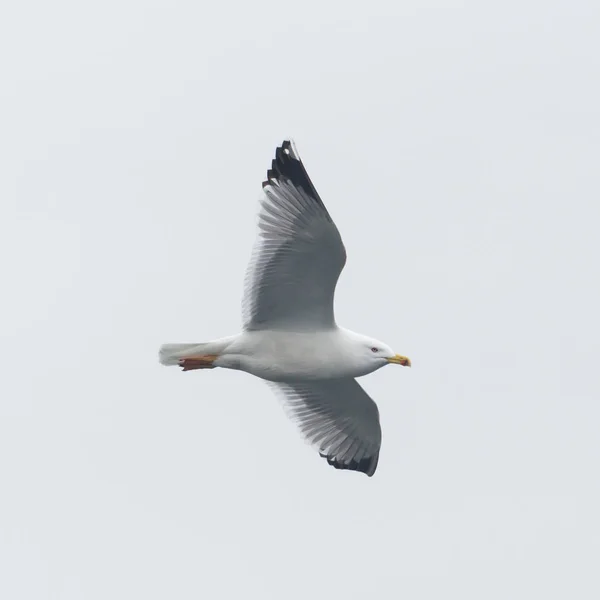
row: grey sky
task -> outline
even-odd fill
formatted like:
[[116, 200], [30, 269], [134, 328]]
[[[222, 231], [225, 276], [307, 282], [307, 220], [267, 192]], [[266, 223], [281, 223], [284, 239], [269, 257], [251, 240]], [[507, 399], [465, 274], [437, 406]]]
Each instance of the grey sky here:
[[[1, 93], [0, 254], [2, 261], [0, 423], [0, 597], [10, 599], [259, 599], [342, 598], [415, 599], [598, 598], [600, 547], [598, 315], [600, 83], [600, 4], [591, 1], [447, 2], [228, 3], [112, 1], [96, 4], [59, 1], [11, 3], [0, 18]], [[242, 373], [220, 371], [183, 373], [157, 364], [158, 345], [170, 341], [203, 341], [238, 331], [243, 274], [255, 233], [256, 199], [276, 145], [293, 136], [307, 168], [344, 238], [349, 259], [337, 290], [337, 320], [346, 327], [381, 339], [413, 360], [413, 370], [388, 368], [360, 380], [380, 407], [384, 441], [376, 476], [335, 471], [302, 441], [265, 384]]]

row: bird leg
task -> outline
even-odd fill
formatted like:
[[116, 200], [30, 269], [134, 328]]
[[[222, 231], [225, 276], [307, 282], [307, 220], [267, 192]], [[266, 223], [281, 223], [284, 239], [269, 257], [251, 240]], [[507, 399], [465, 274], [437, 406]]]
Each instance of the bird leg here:
[[185, 371], [200, 369], [206, 369], [215, 368], [214, 362], [218, 357], [218, 355], [200, 355], [198, 356], [187, 357], [179, 359], [179, 366]]

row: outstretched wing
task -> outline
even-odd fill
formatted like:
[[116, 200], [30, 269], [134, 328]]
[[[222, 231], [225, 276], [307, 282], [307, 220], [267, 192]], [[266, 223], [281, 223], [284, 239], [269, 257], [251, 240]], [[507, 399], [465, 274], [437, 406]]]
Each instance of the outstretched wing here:
[[336, 284], [346, 260], [346, 252], [339, 233], [310, 179], [292, 142], [286, 140], [276, 151], [276, 156], [264, 182], [259, 217], [259, 235], [246, 276], [244, 299], [242, 307], [245, 330], [278, 329], [301, 331], [331, 328], [335, 326], [333, 303]]
[[377, 467], [381, 442], [381, 432], [378, 407], [375, 403], [355, 380], [347, 379], [320, 380], [295, 383], [270, 383], [281, 398], [286, 411], [297, 424], [306, 440], [335, 468], [360, 471], [370, 476], [374, 474]]

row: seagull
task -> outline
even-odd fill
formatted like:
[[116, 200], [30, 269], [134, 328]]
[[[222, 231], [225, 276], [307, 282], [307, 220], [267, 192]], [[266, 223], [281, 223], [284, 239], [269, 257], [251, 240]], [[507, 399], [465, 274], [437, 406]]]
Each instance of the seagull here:
[[361, 472], [371, 477], [377, 469], [382, 438], [378, 407], [356, 380], [389, 364], [411, 366], [411, 361], [376, 339], [355, 333], [336, 324], [333, 305], [336, 284], [346, 261], [346, 252], [339, 231], [310, 179], [294, 143], [286, 139], [277, 150], [262, 187], [258, 222], [259, 232], [246, 274], [242, 306], [243, 328], [241, 333], [202, 343], [164, 344], [159, 351], [159, 360], [163, 365], [179, 366], [185, 371], [219, 367], [244, 371], [267, 381], [281, 400], [284, 408], [305, 439], [335, 468]]

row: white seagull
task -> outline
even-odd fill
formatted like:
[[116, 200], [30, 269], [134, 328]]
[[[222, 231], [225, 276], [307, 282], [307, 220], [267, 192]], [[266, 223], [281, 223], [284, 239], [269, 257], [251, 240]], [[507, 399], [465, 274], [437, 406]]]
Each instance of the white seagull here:
[[159, 349], [159, 361], [165, 365], [178, 365], [185, 371], [218, 367], [241, 370], [268, 381], [281, 398], [286, 411], [297, 424], [304, 437], [334, 468], [360, 471], [372, 477], [377, 467], [381, 442], [381, 431], [377, 406], [355, 379], [389, 364], [410, 366], [410, 359], [394, 352], [384, 343], [340, 327], [336, 324], [333, 307], [335, 287], [346, 260], [346, 251], [337, 228], [308, 176], [293, 142], [285, 140], [278, 150], [264, 181], [259, 213], [259, 234], [246, 276], [242, 308], [244, 325], [242, 333], [204, 343], [166, 344]]

